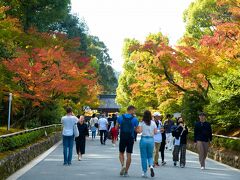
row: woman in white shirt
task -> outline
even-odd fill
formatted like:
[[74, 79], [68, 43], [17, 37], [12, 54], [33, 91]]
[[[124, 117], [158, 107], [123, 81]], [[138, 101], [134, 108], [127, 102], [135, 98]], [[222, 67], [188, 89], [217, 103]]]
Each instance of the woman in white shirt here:
[[95, 139], [96, 135], [96, 132], [98, 128], [98, 117], [97, 119], [96, 114], [93, 114], [91, 119], [90, 120], [90, 126], [92, 134], [92, 140]]
[[151, 112], [147, 110], [144, 113], [142, 121], [139, 125], [137, 132], [142, 134], [140, 142], [140, 148], [141, 160], [142, 168], [143, 172], [142, 177], [147, 177], [147, 169], [148, 165], [150, 167], [150, 171], [151, 177], [154, 177], [153, 160], [154, 139], [154, 134], [158, 133], [157, 132], [157, 127], [154, 121], [152, 121], [152, 117]]

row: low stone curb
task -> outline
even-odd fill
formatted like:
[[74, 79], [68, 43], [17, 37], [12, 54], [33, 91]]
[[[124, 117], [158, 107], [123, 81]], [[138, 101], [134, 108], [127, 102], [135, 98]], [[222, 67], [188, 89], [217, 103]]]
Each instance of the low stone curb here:
[[[208, 157], [214, 160], [238, 169], [240, 169], [240, 152], [230, 152], [226, 150], [221, 150], [217, 148], [213, 147], [211, 147], [209, 148]], [[193, 142], [188, 142], [187, 147], [188, 150], [192, 151], [197, 153], [197, 148], [196, 150], [195, 146]]]
[[53, 134], [44, 140], [36, 143], [30, 146], [25, 149], [23, 149], [0, 160], [0, 175], [1, 173], [0, 180], [1, 180], [5, 179], [12, 174], [27, 164], [36, 157], [38, 156], [50, 148], [55, 144], [61, 140], [61, 132], [58, 132]]

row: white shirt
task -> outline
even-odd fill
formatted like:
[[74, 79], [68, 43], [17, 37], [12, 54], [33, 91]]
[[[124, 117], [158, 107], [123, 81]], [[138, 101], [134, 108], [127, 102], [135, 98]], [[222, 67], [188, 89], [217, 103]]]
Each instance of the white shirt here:
[[154, 134], [154, 129], [158, 128], [157, 127], [155, 122], [153, 121], [152, 120], [150, 126], [146, 125], [145, 122], [141, 122], [139, 125], [141, 128], [142, 126], [142, 136], [152, 136], [153, 138]]
[[161, 120], [160, 122], [159, 120], [159, 125], [157, 129], [157, 131], [158, 129], [157, 134], [154, 135], [154, 142], [161, 143], [162, 141], [162, 135], [160, 131], [162, 124]]
[[98, 118], [96, 116], [95, 118], [91, 118], [90, 121], [90, 127], [93, 127], [97, 122], [98, 124]]
[[108, 122], [106, 118], [100, 118], [98, 122], [99, 126], [99, 130], [108, 130], [108, 125], [107, 127], [108, 123]]
[[61, 119], [61, 123], [63, 124], [63, 128], [62, 135], [67, 136], [73, 136], [73, 132], [74, 124], [76, 124], [78, 122], [78, 118], [75, 116], [69, 115], [65, 115], [67, 116], [63, 116]]

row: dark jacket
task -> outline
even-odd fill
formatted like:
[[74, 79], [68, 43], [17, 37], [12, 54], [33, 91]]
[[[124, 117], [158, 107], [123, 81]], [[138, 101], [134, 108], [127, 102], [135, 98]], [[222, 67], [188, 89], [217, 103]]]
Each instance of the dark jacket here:
[[194, 134], [194, 142], [201, 141], [207, 142], [212, 141], [212, 129], [210, 123], [206, 122], [203, 122], [203, 123], [199, 121], [195, 123]]
[[172, 128], [174, 125], [174, 121], [172, 120], [166, 120], [164, 123], [165, 134], [166, 133], [171, 133], [172, 132]]
[[87, 137], [85, 136], [89, 136], [89, 132], [88, 129], [87, 124], [83, 123], [84, 124], [77, 123], [78, 130], [79, 132], [79, 136], [76, 138], [74, 139], [77, 140]]
[[180, 136], [180, 144], [187, 144], [187, 139], [188, 129], [185, 125], [185, 129], [183, 132], [183, 127], [181, 126], [177, 126], [177, 127], [172, 133], [173, 136], [177, 139], [179, 139]]

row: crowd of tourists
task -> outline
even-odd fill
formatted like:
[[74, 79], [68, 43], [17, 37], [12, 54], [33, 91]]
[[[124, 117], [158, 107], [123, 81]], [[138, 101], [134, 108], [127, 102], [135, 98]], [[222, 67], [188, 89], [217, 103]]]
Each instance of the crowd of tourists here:
[[[108, 118], [104, 112], [99, 118], [94, 113], [87, 124], [84, 116], [75, 116], [73, 113], [72, 108], [67, 108], [66, 112], [67, 112], [66, 116], [62, 117], [61, 121], [63, 125], [63, 130], [62, 134], [63, 138], [63, 143], [64, 165], [71, 165], [73, 146], [74, 139], [76, 142], [76, 152], [78, 156], [78, 160], [81, 161], [83, 154], [85, 154], [86, 139], [89, 135], [89, 129], [91, 132], [91, 138], [93, 141], [98, 133], [100, 136], [100, 145], [106, 145], [107, 138], [112, 140], [112, 146], [116, 146], [119, 139], [119, 158], [121, 166], [120, 172], [120, 176], [129, 177], [128, 173], [131, 163], [131, 155], [133, 151], [134, 144], [137, 139], [137, 134], [140, 134], [140, 140], [139, 144], [142, 172], [142, 177], [148, 177], [148, 170], [151, 177], [155, 177], [154, 168], [166, 165], [165, 156], [164, 158], [165, 151], [172, 151], [173, 166], [177, 166], [184, 168], [186, 164], [186, 152], [188, 129], [182, 117], [178, 117], [175, 124], [172, 114], [167, 114], [165, 120], [163, 115], [159, 112], [154, 112], [153, 114], [147, 109], [140, 120], [135, 116], [136, 108], [133, 106], [129, 106], [126, 113], [121, 115], [115, 114]], [[202, 112], [199, 115], [199, 121], [195, 122], [194, 135], [194, 141], [199, 153], [200, 168], [205, 170], [205, 162], [207, 155], [209, 145], [212, 139], [212, 132], [210, 123], [206, 122], [206, 114]], [[159, 157], [160, 153], [161, 159]]]

